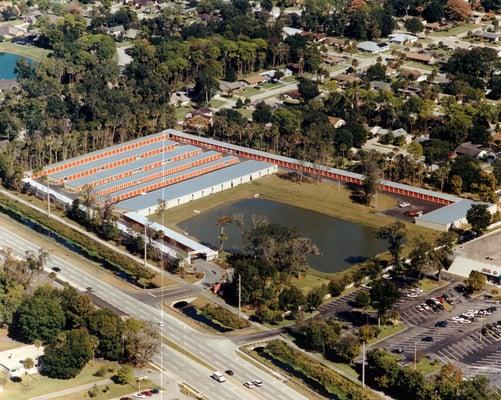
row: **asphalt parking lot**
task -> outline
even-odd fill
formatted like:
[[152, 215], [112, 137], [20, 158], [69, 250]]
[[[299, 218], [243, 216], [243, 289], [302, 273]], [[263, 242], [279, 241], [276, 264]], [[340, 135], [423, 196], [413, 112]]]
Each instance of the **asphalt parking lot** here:
[[384, 211], [383, 214], [405, 220], [411, 222], [415, 219], [404, 214], [407, 212], [413, 210], [422, 210], [424, 214], [430, 212], [443, 206], [443, 205], [417, 199], [410, 197], [398, 195], [392, 195], [397, 200], [398, 204], [405, 202], [410, 203], [410, 206], [402, 208], [403, 207], [396, 206], [390, 209]]
[[468, 258], [484, 262], [487, 264], [500, 265], [501, 263], [501, 231], [498, 231], [489, 235], [486, 235], [481, 238], [459, 246], [457, 252], [462, 254]]

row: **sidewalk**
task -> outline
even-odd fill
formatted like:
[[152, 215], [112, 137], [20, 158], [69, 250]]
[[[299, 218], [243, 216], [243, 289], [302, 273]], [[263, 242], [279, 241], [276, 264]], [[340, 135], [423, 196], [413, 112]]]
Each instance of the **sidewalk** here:
[[68, 395], [70, 394], [79, 392], [90, 389], [95, 385], [100, 386], [100, 385], [113, 384], [112, 379], [104, 379], [99, 381], [98, 381], [66, 389], [55, 392], [48, 394], [30, 398], [30, 400], [47, 400]]

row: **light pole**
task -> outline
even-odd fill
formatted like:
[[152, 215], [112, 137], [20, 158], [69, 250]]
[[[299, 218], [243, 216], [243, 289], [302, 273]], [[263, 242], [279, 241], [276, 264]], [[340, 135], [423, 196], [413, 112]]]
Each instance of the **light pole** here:
[[363, 341], [362, 344], [362, 387], [365, 388], [365, 370], [366, 356], [365, 341]]
[[147, 263], [147, 243], [148, 239], [147, 234], [148, 225], [149, 224], [145, 223], [144, 228], [144, 267], [146, 267]]
[[239, 274], [238, 279], [238, 313], [239, 319], [241, 316], [241, 274]]

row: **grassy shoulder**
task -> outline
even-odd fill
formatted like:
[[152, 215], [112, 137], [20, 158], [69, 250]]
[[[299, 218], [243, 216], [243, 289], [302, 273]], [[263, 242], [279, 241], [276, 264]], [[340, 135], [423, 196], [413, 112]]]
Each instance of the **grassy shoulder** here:
[[352, 396], [374, 400], [379, 400], [381, 397], [357, 384], [349, 379], [339, 374], [322, 363], [302, 352], [293, 348], [286, 343], [280, 340], [274, 340], [269, 342], [263, 350], [253, 352], [261, 361], [265, 360], [270, 363], [275, 367], [279, 367], [293, 377], [302, 381], [316, 391], [320, 391], [322, 395], [330, 396], [334, 395], [340, 400], [348, 399]]
[[9, 53], [15, 54], [24, 57], [29, 58], [37, 62], [41, 62], [47, 59], [50, 52], [49, 50], [43, 49], [38, 47], [21, 45], [5, 41], [0, 43], [0, 52]]
[[209, 302], [203, 306], [199, 308], [198, 307], [198, 311], [207, 318], [225, 328], [233, 330], [242, 329], [249, 327], [250, 323], [246, 320], [234, 314], [230, 311], [224, 308], [219, 305]]
[[369, 344], [373, 344], [381, 341], [389, 337], [401, 332], [406, 329], [406, 327], [404, 323], [396, 323], [398, 324], [382, 325], [381, 325], [379, 333], [375, 339], [369, 340]]
[[[53, 379], [40, 375], [36, 374], [23, 377], [22, 381], [18, 383], [8, 380], [8, 382], [4, 387], [1, 398], [12, 400], [25, 400], [66, 389], [96, 382], [109, 378], [113, 375], [114, 365], [113, 363], [96, 360], [90, 363], [83, 369], [79, 375], [72, 379], [65, 380]], [[102, 366], [108, 367], [108, 372], [103, 376], [97, 376], [96, 373]]]

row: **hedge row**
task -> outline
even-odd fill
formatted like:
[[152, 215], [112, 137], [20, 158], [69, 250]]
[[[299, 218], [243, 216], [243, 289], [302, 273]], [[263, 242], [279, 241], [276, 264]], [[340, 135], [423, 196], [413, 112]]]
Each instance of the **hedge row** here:
[[375, 394], [362, 388], [358, 385], [312, 358], [305, 354], [291, 347], [283, 341], [277, 339], [269, 342], [263, 351], [270, 357], [313, 380], [323, 387], [326, 391], [340, 400], [357, 399], [363, 399], [380, 400], [381, 398]]
[[42, 228], [55, 235], [55, 238], [67, 246], [71, 247], [86, 257], [101, 264], [105, 267], [117, 273], [124, 275], [127, 280], [134, 283], [148, 286], [152, 286], [150, 281], [155, 277], [154, 273], [132, 259], [111, 249], [68, 226], [30, 207], [16, 201], [0, 193], [0, 211], [24, 224], [30, 225], [35, 228]]
[[218, 305], [209, 303], [199, 310], [204, 316], [216, 322], [221, 325], [225, 328], [232, 329], [241, 329], [249, 327], [250, 325], [248, 321], [244, 319], [239, 317], [230, 311]]

